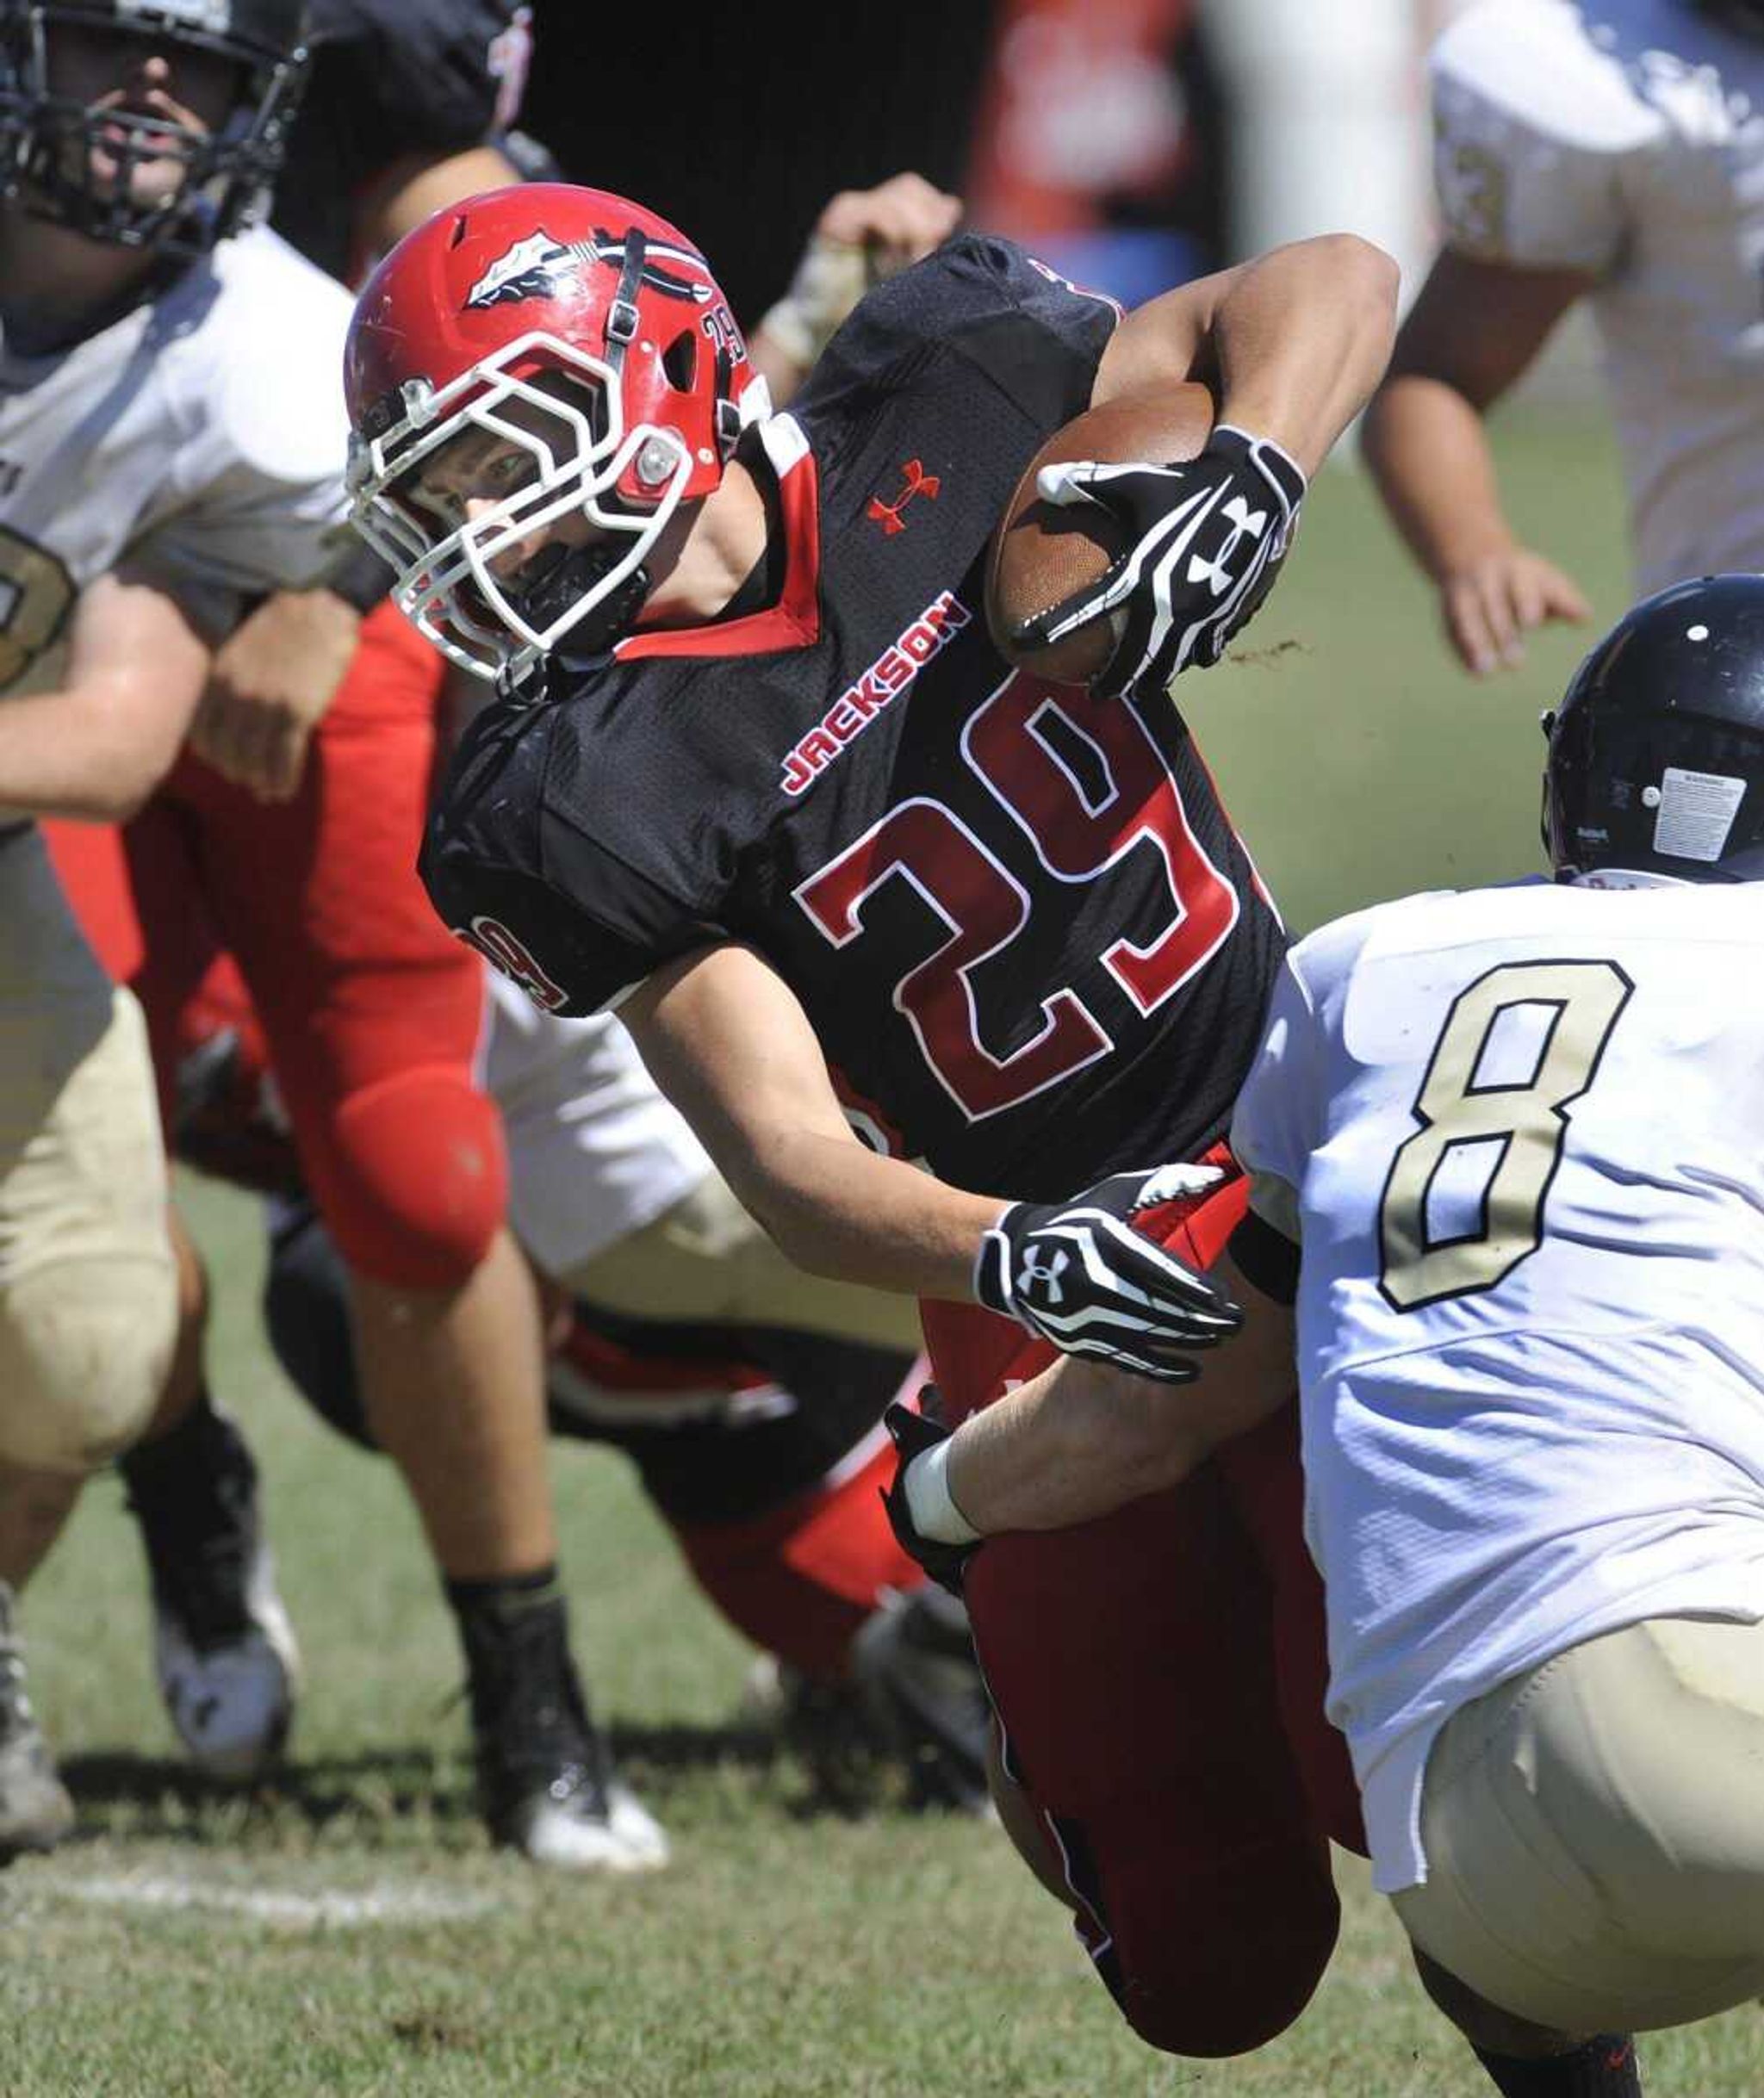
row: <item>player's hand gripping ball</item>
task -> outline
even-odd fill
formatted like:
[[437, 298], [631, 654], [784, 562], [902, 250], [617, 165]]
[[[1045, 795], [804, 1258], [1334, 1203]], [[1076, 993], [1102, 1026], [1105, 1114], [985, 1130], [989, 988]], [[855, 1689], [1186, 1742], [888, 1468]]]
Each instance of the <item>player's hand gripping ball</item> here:
[[1058, 681], [1086, 684], [1104, 698], [1159, 692], [1189, 664], [1212, 665], [1267, 596], [1295, 528], [1306, 484], [1302, 471], [1278, 445], [1213, 420], [1213, 399], [1204, 386], [1192, 384], [1127, 394], [1088, 411], [1053, 434], [1026, 469], [995, 540], [987, 586], [988, 624], [999, 650], [1019, 667]]

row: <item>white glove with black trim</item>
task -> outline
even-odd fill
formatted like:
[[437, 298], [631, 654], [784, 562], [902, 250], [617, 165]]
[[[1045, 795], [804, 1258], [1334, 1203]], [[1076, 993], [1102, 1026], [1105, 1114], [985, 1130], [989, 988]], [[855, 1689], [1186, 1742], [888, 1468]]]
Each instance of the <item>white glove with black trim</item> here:
[[1168, 465], [1073, 461], [1042, 468], [1036, 484], [1041, 500], [1057, 506], [1097, 506], [1122, 527], [1133, 543], [1095, 583], [1019, 625], [1010, 637], [1014, 647], [1032, 650], [1049, 646], [1095, 617], [1114, 614], [1118, 638], [1115, 650], [1090, 687], [1102, 698], [1135, 697], [1161, 692], [1189, 664], [1213, 665], [1267, 597], [1295, 533], [1307, 481], [1300, 467], [1277, 444], [1221, 423], [1195, 460]]
[[1176, 1164], [1149, 1171], [1117, 1173], [1063, 1204], [1014, 1203], [984, 1235], [975, 1266], [975, 1294], [983, 1306], [1012, 1317], [1065, 1353], [1088, 1356], [1169, 1384], [1191, 1381], [1199, 1373], [1185, 1354], [1215, 1345], [1239, 1330], [1243, 1313], [1208, 1282], [1134, 1226], [1133, 1218], [1152, 1207], [1204, 1192], [1224, 1176], [1216, 1169]]

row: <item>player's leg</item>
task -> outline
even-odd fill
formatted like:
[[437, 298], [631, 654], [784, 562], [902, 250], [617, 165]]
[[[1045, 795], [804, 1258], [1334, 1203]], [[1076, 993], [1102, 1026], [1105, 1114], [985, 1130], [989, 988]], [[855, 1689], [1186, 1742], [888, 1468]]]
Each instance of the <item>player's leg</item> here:
[[[916, 1792], [927, 1800], [972, 1807], [982, 1803], [985, 1710], [962, 1612], [931, 1587], [895, 1541], [880, 1500], [889, 1459], [876, 1420], [911, 1364], [898, 1353], [786, 1332], [618, 1319], [583, 1305], [559, 1342], [549, 1369], [551, 1423], [557, 1431], [613, 1443], [627, 1451], [706, 1598], [775, 1665], [765, 1704], [835, 1791], [872, 1775], [878, 1754], [904, 1757]], [[367, 1448], [376, 1446], [360, 1396], [342, 1264], [310, 1207], [287, 1205], [276, 1220], [265, 1294], [265, 1319], [283, 1369], [332, 1425]], [[805, 1347], [814, 1372], [806, 1404], [793, 1397]]]
[[[1273, 1627], [1274, 1596], [1223, 1475], [1210, 1463], [1177, 1487], [1143, 1498], [1102, 1521], [1058, 1532], [994, 1537], [972, 1559], [965, 1587], [977, 1646], [1003, 1729], [1004, 1772], [1026, 1797], [1000, 1808], [1021, 1842], [1032, 1826], [1042, 1840], [1025, 1853], [1045, 1878], [1051, 1861], [1099, 1972], [1140, 2036], [1172, 2053], [1217, 2057], [1252, 2049], [1285, 2028], [1307, 2002], [1332, 1949], [1339, 1917], [1326, 1846], [1283, 1723]], [[963, 1350], [960, 1319], [927, 1310], [927, 1329], [940, 1387], [958, 1410], [964, 1393], [996, 1391], [997, 1376], [970, 1382], [990, 1343]], [[1046, 1357], [1023, 1350], [1005, 1374], [1030, 1375]]]
[[473, 1078], [483, 998], [481, 965], [440, 928], [413, 874], [434, 752], [435, 659], [388, 609], [370, 618], [356, 661], [316, 736], [296, 799], [267, 810], [187, 759], [171, 786], [199, 821], [204, 888], [262, 1016], [308, 1182], [348, 1262], [363, 1387], [376, 1436], [400, 1466], [441, 1572], [466, 1656], [484, 1807], [494, 1835], [547, 1862], [632, 1867], [662, 1861], [666, 1845], [637, 1804], [612, 1827], [605, 1742], [589, 1722], [568, 1646], [546, 1473], [539, 1331], [528, 1271], [504, 1225], [504, 1158], [495, 1111]]
[[[155, 1671], [171, 1723], [196, 1766], [212, 1777], [252, 1777], [277, 1755], [293, 1724], [298, 1651], [263, 1532], [255, 1462], [236, 1421], [213, 1404], [207, 1369], [208, 1281], [202, 1260], [174, 1207], [170, 1216], [177, 1278], [178, 1334], [151, 1421], [118, 1464], [140, 1530], [153, 1599]], [[227, 1085], [261, 1086], [267, 1066], [254, 1014], [205, 909], [184, 818], [165, 802], [150, 804], [124, 835], [101, 826], [46, 826], [50, 853], [77, 916], [113, 978], [131, 982], [146, 1014], [164, 1118], [175, 1146], [205, 1127]], [[234, 1104], [227, 1117], [266, 1156], [275, 1146]], [[236, 1178], [240, 1145], [234, 1144], [225, 1170]], [[141, 931], [144, 916], [155, 928], [151, 951]]]
[[[894, 1542], [879, 1496], [891, 1460], [874, 1435], [882, 1406], [906, 1381], [919, 1332], [910, 1300], [809, 1277], [790, 1265], [740, 1206], [673, 1109], [656, 1093], [624, 1029], [613, 1021], [560, 1021], [495, 981], [488, 1069], [505, 1119], [514, 1227], [564, 1308], [577, 1307], [565, 1347], [552, 1366], [554, 1418], [623, 1442], [711, 1599], [762, 1649], [749, 1697], [804, 1752], [829, 1791], [852, 1794], [873, 1781], [878, 1756], [907, 1758], [916, 1796], [984, 1807], [984, 1704], [961, 1607], [926, 1582]], [[703, 1358], [707, 1349], [742, 1376], [762, 1371], [788, 1403], [769, 1421], [752, 1402], [654, 1434], [631, 1426], [629, 1383], [664, 1372], [669, 1351]]]
[[[1432, 1745], [1420, 1822], [1429, 1879], [1393, 1897], [1443, 2008], [1463, 2027], [1494, 2072], [1502, 2047], [1459, 2000], [1470, 1990], [1534, 2031], [1577, 2037], [1592, 2057], [1621, 2052], [1609, 2033], [1693, 2021], [1757, 1996], [1764, 1973], [1764, 1627], [1696, 1618], [1657, 1618], [1585, 1642], [1461, 1710]], [[1613, 2061], [1610, 2082], [1583, 2088], [1623, 2094], [1640, 2088]], [[1459, 1991], [1437, 1986], [1441, 1969]]]
[[[1302, 1756], [1312, 1745], [1290, 1731], [1283, 1675], [1293, 1659], [1282, 1588], [1233, 1481], [1216, 1458], [1175, 1488], [1143, 1498], [1102, 1520], [1059, 1532], [994, 1537], [973, 1558], [965, 1586], [977, 1643], [1002, 1724], [1003, 1770], [1024, 1797], [1006, 1796], [1001, 1811], [1035, 1870], [1064, 1884], [1084, 1941], [1126, 2014], [1146, 2039], [1173, 2052], [1211, 2056], [1247, 2051], [1282, 2031], [1308, 2000], [1332, 1947], [1339, 1918], [1324, 1821]], [[927, 1306], [926, 1331], [946, 1411], [957, 1418], [1050, 1359], [1007, 1324], [961, 1307]], [[1249, 1333], [1208, 1362], [1208, 1374], [1251, 1379], [1246, 1415], [1270, 1414], [1291, 1374], [1289, 1344], [1273, 1331]], [[1196, 1266], [1213, 1266], [1242, 1212], [1241, 1184], [1150, 1221]], [[1320, 1710], [1320, 1660], [1307, 1675]], [[1302, 1555], [1295, 1502], [1290, 1509], [1295, 1546]]]
[[573, 1293], [630, 1317], [783, 1328], [912, 1352], [920, 1345], [916, 1310], [910, 1298], [809, 1275], [789, 1262], [762, 1228], [748, 1215], [718, 1175], [711, 1171], [658, 1218], [560, 1272], [557, 1279]]
[[173, 1338], [172, 1263], [165, 1231], [165, 1180], [145, 1033], [134, 1000], [110, 985], [74, 925], [35, 833], [17, 832], [0, 841], [0, 1853], [59, 1840], [72, 1818], [25, 1694], [22, 1653], [14, 1615], [14, 1595], [53, 1542], [84, 1479], [138, 1434], [151, 1410]]

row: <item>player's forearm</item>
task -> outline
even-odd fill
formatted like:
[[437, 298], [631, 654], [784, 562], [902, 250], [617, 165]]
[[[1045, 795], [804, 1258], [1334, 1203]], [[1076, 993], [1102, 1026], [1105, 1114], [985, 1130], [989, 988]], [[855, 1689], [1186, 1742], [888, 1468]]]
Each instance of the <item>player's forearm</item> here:
[[1394, 338], [1399, 272], [1384, 251], [1353, 235], [1331, 235], [1273, 250], [1236, 273], [1214, 313], [1209, 344], [1219, 379], [1221, 419], [1279, 443], [1309, 475], [1370, 397], [1388, 362]]
[[0, 808], [42, 816], [107, 822], [126, 822], [140, 810], [174, 761], [188, 717], [172, 721], [151, 712], [133, 712], [115, 693], [75, 688], [0, 700]]
[[959, 1510], [980, 1534], [1058, 1529], [1103, 1516], [1127, 1502], [1177, 1482], [1207, 1456], [1215, 1438], [1208, 1433], [1207, 1386], [1173, 1387], [1123, 1374], [1075, 1356], [1065, 1356], [968, 1418], [953, 1437], [946, 1477]]
[[745, 1157], [717, 1159], [737, 1194], [791, 1260], [813, 1274], [923, 1296], [971, 1302], [974, 1268], [982, 1238], [1005, 1206], [1000, 1201], [951, 1188], [916, 1168], [879, 1156], [848, 1137], [804, 1129], [779, 1133]]
[[1446, 382], [1415, 373], [1390, 378], [1376, 392], [1360, 433], [1363, 454], [1394, 523], [1423, 570], [1437, 583], [1485, 556], [1511, 548], [1516, 541], [1502, 510], [1483, 418], [1462, 393]]

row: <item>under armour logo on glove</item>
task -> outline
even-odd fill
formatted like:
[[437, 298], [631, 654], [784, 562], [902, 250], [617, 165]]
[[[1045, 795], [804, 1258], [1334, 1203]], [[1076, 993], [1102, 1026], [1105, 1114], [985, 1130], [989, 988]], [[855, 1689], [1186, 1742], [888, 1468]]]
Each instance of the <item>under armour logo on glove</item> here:
[[1090, 686], [1100, 697], [1134, 697], [1159, 692], [1190, 664], [1213, 665], [1268, 595], [1296, 528], [1307, 483], [1301, 469], [1277, 444], [1221, 424], [1195, 460], [1171, 465], [1071, 461], [1042, 469], [1037, 484], [1041, 500], [1060, 507], [1096, 505], [1122, 526], [1132, 544], [1096, 582], [1020, 625], [1010, 639], [1025, 650], [1048, 647], [1096, 617], [1113, 615], [1118, 636], [1115, 649]]
[[1208, 1281], [1134, 1226], [1134, 1217], [1156, 1206], [1205, 1191], [1224, 1177], [1214, 1168], [1176, 1164], [1149, 1171], [1116, 1174], [1064, 1204], [1014, 1204], [984, 1236], [975, 1269], [975, 1293], [980, 1303], [1015, 1319], [1065, 1353], [1085, 1356], [1164, 1382], [1186, 1382], [1199, 1374], [1185, 1354], [1216, 1344], [1239, 1329], [1243, 1313]]
[[1016, 1286], [1020, 1295], [1037, 1297], [1057, 1307], [1062, 1301], [1060, 1279], [1069, 1263], [1069, 1256], [1062, 1251], [1045, 1257], [1033, 1249], [1024, 1256]]
[[1197, 555], [1189, 559], [1189, 580], [1193, 583], [1205, 582], [1215, 599], [1224, 596], [1236, 580], [1232, 565], [1242, 539], [1259, 540], [1266, 531], [1270, 513], [1264, 510], [1252, 510], [1244, 498], [1233, 497], [1224, 507], [1223, 516], [1231, 528], [1229, 536], [1215, 555], [1208, 558]]

